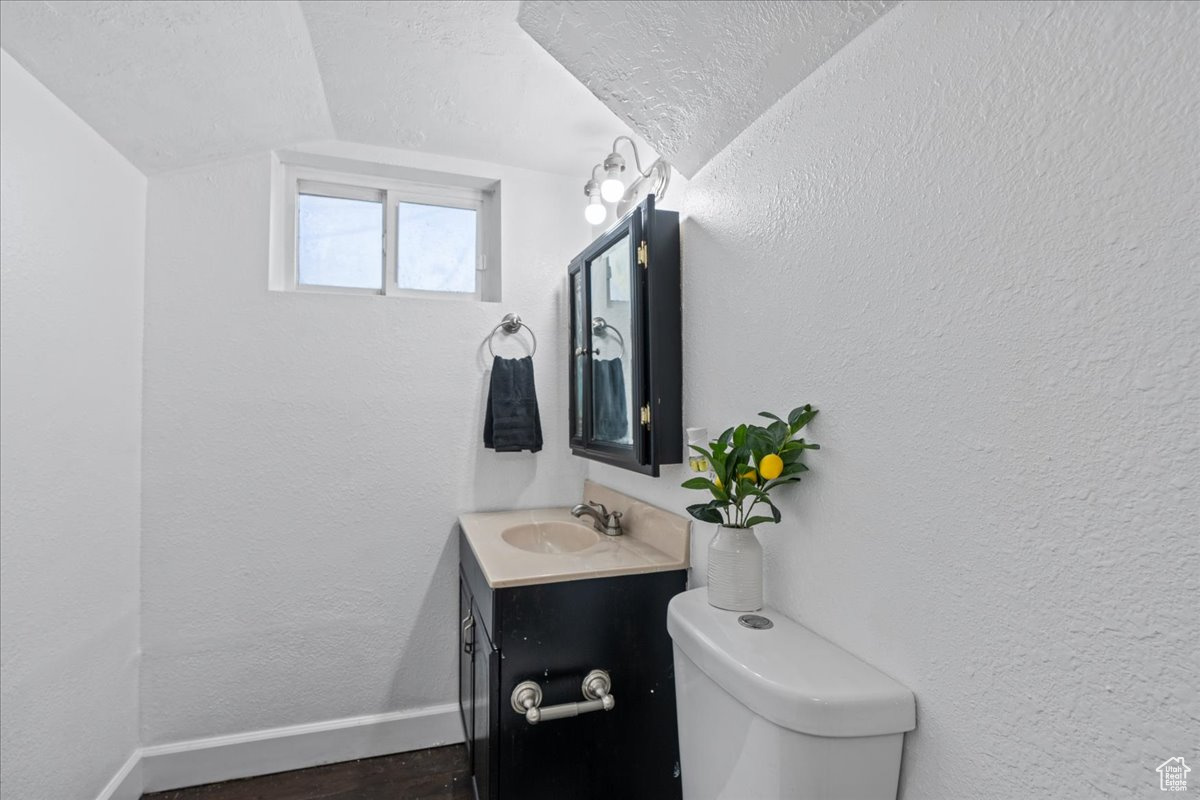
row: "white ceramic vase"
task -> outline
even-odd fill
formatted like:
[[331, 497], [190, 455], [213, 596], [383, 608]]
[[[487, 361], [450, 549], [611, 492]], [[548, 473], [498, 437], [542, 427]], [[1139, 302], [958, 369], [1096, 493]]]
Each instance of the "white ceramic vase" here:
[[714, 607], [736, 611], [756, 611], [763, 607], [763, 550], [752, 528], [734, 528], [718, 525], [717, 531], [708, 548], [708, 603]]

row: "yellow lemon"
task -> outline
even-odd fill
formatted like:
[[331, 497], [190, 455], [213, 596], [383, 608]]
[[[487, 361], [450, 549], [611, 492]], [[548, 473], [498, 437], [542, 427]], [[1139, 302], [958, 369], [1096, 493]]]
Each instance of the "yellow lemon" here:
[[724, 489], [722, 481], [720, 477], [714, 477], [714, 482], [718, 489]]
[[740, 475], [740, 478], [756, 482], [758, 479], [758, 474], [755, 469], [751, 468], [746, 472]]
[[767, 480], [772, 480], [780, 476], [784, 467], [783, 461], [779, 455], [773, 453], [764, 456], [758, 464], [758, 469], [763, 478]]

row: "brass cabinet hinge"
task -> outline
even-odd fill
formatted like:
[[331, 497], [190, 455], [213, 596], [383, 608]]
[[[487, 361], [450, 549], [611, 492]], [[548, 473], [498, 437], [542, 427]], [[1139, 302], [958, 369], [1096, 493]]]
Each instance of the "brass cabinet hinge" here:
[[646, 241], [642, 240], [638, 246], [637, 251], [637, 263], [644, 268], [648, 267], [648, 249]]
[[651, 413], [649, 404], [644, 404], [640, 410], [640, 421], [643, 426], [649, 428], [651, 423]]

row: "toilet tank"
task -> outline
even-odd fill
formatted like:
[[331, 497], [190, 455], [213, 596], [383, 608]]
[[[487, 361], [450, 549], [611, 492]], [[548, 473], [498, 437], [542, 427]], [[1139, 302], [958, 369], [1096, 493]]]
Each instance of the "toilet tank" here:
[[684, 800], [895, 800], [897, 789], [904, 732], [915, 729], [915, 702], [911, 691], [878, 670], [769, 607], [755, 614], [771, 621], [770, 628], [750, 628], [738, 623], [743, 614], [709, 607], [705, 587], [677, 595], [669, 604], [667, 625], [674, 643], [675, 673]]

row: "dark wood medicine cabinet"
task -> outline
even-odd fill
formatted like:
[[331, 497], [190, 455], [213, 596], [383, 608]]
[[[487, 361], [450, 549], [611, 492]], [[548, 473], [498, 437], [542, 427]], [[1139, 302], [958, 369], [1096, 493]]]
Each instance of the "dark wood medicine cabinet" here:
[[682, 462], [680, 250], [678, 212], [657, 209], [652, 193], [585, 249], [568, 266], [568, 286], [570, 301], [570, 444], [573, 454], [657, 477], [660, 465]]

